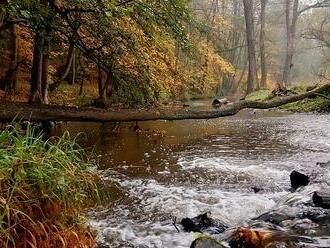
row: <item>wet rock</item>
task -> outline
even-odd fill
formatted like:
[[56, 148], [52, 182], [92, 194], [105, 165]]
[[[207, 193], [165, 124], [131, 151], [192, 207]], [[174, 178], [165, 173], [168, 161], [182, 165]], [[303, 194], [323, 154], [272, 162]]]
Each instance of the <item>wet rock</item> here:
[[315, 206], [327, 209], [330, 209], [330, 193], [326, 192], [314, 192], [313, 196], [312, 197], [313, 202], [315, 205]]
[[56, 126], [56, 123], [52, 121], [42, 121], [41, 123], [41, 127], [43, 132], [47, 133], [51, 132]]
[[254, 193], [259, 193], [262, 189], [257, 187], [253, 187], [250, 189], [252, 189]]
[[211, 238], [206, 237], [202, 237], [197, 239], [191, 244], [190, 248], [224, 248], [224, 246], [220, 244], [220, 243], [215, 240]]
[[[269, 223], [272, 225], [269, 229], [277, 229], [277, 227], [284, 227], [293, 226], [297, 223], [301, 223], [301, 221], [305, 221], [309, 220], [315, 224], [321, 224], [330, 222], [330, 209], [324, 209], [319, 207], [315, 207], [307, 205], [302, 205], [298, 207], [286, 206], [282, 206], [278, 208], [271, 211], [265, 213], [256, 218], [252, 219], [252, 225], [256, 227], [261, 227], [261, 228], [265, 227], [265, 224]], [[313, 225], [309, 225], [310, 227]]]
[[298, 188], [302, 186], [307, 186], [309, 183], [309, 178], [308, 176], [301, 173], [297, 171], [292, 171], [290, 175], [291, 187], [296, 190]]
[[265, 213], [256, 218], [252, 219], [254, 221], [260, 221], [273, 224], [279, 226], [282, 222], [287, 220], [291, 220], [295, 219], [300, 209], [287, 206], [283, 206], [279, 209], [276, 209]]
[[318, 208], [309, 208], [304, 210], [300, 213], [297, 214], [297, 217], [301, 219], [305, 219], [306, 218], [311, 220], [316, 223], [320, 224], [327, 223], [327, 224], [330, 223], [330, 210], [317, 207]]
[[228, 227], [220, 222], [219, 220], [212, 218], [210, 213], [205, 213], [193, 218], [185, 218], [181, 220], [181, 224], [186, 232], [198, 232], [212, 234], [216, 234], [223, 233]]
[[321, 167], [326, 168], [330, 167], [330, 161], [328, 162], [318, 162], [317, 165]]
[[309, 219], [298, 219], [294, 221], [293, 221], [286, 226], [289, 227], [292, 229], [301, 230], [303, 231], [316, 228], [318, 227], [318, 224]]

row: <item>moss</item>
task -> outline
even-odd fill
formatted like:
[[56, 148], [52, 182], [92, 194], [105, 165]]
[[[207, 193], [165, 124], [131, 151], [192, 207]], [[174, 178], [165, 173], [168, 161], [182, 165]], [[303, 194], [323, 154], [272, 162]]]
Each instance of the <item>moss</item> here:
[[245, 97], [246, 100], [255, 101], [265, 101], [270, 99], [274, 97], [274, 96], [271, 91], [272, 90], [257, 90], [259, 91], [255, 91]]
[[[324, 97], [318, 96], [319, 97], [307, 98], [305, 99], [300, 101], [284, 105], [279, 108], [282, 109], [294, 112], [330, 112], [330, 100]], [[301, 94], [311, 90], [316, 86], [295, 86], [290, 89], [298, 94]], [[329, 91], [325, 91], [321, 93], [328, 96], [330, 93]]]
[[[326, 98], [319, 96], [321, 97], [308, 98], [301, 101], [296, 102], [287, 104], [280, 107], [278, 108], [285, 110], [295, 112], [330, 112], [330, 100]], [[274, 96], [270, 90], [260, 90], [258, 91], [252, 92], [251, 94], [247, 95], [245, 99], [247, 100], [256, 101], [266, 101], [272, 99]], [[295, 93], [296, 94], [301, 94], [306, 92], [312, 89], [314, 87], [312, 86], [294, 86], [289, 89], [290, 91]], [[325, 95], [329, 95], [330, 92], [321, 92]]]
[[223, 248], [224, 246], [218, 241], [215, 238], [201, 234], [200, 236], [199, 234], [195, 241], [191, 244], [191, 248], [201, 248], [205, 247], [210, 248]]
[[280, 109], [282, 109], [295, 112], [330, 112], [330, 100], [323, 97], [318, 97], [314, 98], [308, 98], [301, 101], [296, 102], [287, 104], [280, 107]]

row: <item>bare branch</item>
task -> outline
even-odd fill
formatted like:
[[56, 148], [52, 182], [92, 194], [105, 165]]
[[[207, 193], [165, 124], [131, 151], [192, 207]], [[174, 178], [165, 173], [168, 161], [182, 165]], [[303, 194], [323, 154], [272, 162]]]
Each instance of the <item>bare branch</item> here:
[[302, 13], [307, 11], [311, 9], [319, 8], [323, 8], [330, 7], [330, 0], [325, 0], [321, 1], [318, 1], [317, 3], [310, 5], [305, 6], [297, 12], [299, 13], [297, 14], [302, 14]]

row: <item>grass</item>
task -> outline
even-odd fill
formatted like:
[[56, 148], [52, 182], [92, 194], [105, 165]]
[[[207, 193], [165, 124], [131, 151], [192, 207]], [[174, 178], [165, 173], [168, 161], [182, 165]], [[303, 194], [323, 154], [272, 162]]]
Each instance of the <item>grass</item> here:
[[245, 97], [246, 100], [255, 101], [265, 101], [273, 98], [274, 96], [271, 90], [257, 90], [259, 91], [255, 91]]
[[[287, 104], [280, 107], [280, 108], [288, 111], [297, 112], [330, 112], [330, 101], [328, 98], [319, 96], [318, 97], [308, 98], [305, 99], [297, 102]], [[312, 89], [312, 86], [295, 86], [290, 89], [298, 94], [301, 94], [306, 92]], [[324, 92], [322, 93], [326, 96], [330, 96], [330, 92]]]
[[297, 112], [330, 112], [330, 100], [322, 97], [318, 97], [314, 98], [308, 98], [301, 101], [296, 102], [287, 104], [280, 107], [280, 108], [288, 111]]
[[0, 247], [7, 247], [93, 247], [94, 241], [92, 233], [85, 227], [83, 214], [85, 209], [92, 206], [99, 200], [98, 188], [99, 179], [93, 169], [93, 164], [86, 159], [82, 149], [66, 134], [62, 137], [45, 141], [42, 135], [28, 125], [26, 132], [16, 125], [8, 127], [0, 133]]

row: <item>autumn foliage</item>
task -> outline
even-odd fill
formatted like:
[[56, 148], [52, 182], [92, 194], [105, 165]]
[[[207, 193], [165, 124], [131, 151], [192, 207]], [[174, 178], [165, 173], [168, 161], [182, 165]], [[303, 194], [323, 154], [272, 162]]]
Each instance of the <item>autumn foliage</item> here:
[[[20, 1], [9, 1], [3, 5], [1, 14], [4, 18], [2, 25], [14, 25], [18, 27], [16, 33], [18, 40], [17, 60], [25, 62], [17, 65], [17, 81], [16, 92], [27, 87], [18, 86], [32, 83], [29, 92], [24, 91], [19, 93], [30, 97], [30, 101], [38, 101], [46, 103], [53, 102], [53, 95], [47, 92], [55, 84], [67, 84], [79, 89], [79, 96], [89, 95], [90, 84], [99, 92], [97, 98], [104, 103], [121, 103], [132, 107], [142, 104], [147, 105], [184, 97], [210, 95], [220, 85], [225, 76], [233, 75], [234, 69], [230, 62], [217, 52], [215, 41], [209, 38], [211, 34], [202, 32], [208, 24], [201, 21], [189, 7], [188, 0], [155, 1], [94, 1]], [[212, 23], [213, 32], [224, 23], [219, 21]], [[14, 52], [7, 47], [3, 47], [9, 54]], [[11, 31], [3, 31], [9, 38]], [[71, 43], [74, 47], [73, 51], [69, 49]], [[3, 62], [9, 59], [5, 56]], [[1, 74], [6, 75], [6, 70]]]

